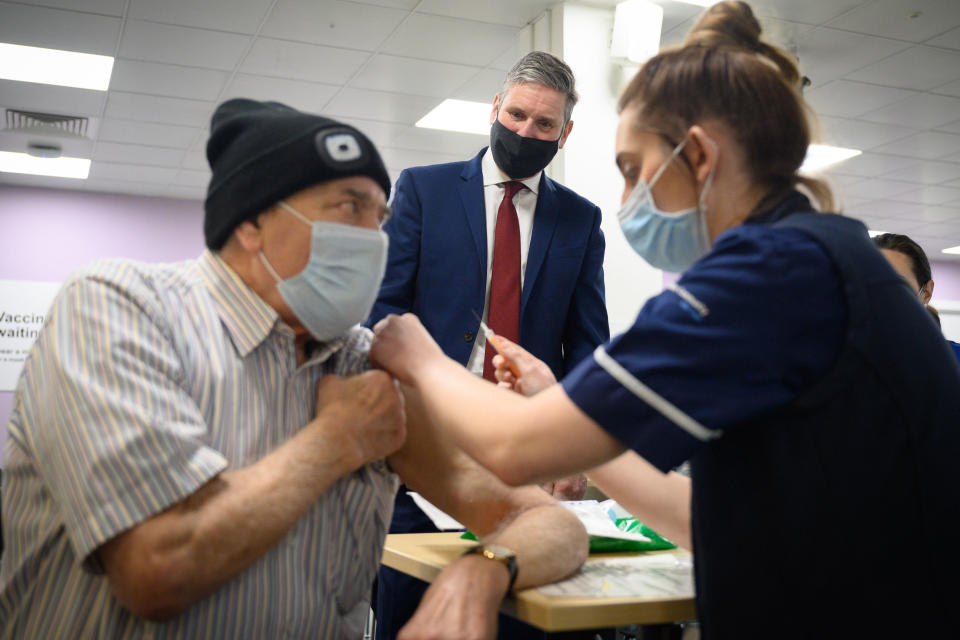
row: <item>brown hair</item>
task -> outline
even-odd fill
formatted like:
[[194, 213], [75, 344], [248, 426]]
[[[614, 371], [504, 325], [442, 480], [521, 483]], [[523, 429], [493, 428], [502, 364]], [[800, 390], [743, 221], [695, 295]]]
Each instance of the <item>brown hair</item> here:
[[898, 252], [908, 258], [911, 264], [911, 270], [920, 287], [925, 286], [932, 278], [932, 270], [927, 256], [920, 245], [906, 235], [893, 233], [886, 233], [873, 237], [873, 243], [880, 249], [885, 249]]
[[662, 135], [675, 145], [685, 139], [689, 126], [707, 120], [716, 120], [725, 124], [743, 149], [748, 169], [755, 182], [768, 188], [768, 194], [757, 207], [756, 212], [773, 204], [797, 186], [802, 186], [813, 195], [820, 209], [833, 210], [834, 202], [830, 187], [823, 181], [798, 174], [811, 138], [811, 115], [800, 93], [802, 77], [794, 60], [784, 51], [761, 40], [762, 29], [748, 4], [736, 0], [716, 3], [703, 13], [681, 46], [665, 50], [644, 64], [622, 94], [618, 106], [619, 112], [636, 104], [643, 128]]

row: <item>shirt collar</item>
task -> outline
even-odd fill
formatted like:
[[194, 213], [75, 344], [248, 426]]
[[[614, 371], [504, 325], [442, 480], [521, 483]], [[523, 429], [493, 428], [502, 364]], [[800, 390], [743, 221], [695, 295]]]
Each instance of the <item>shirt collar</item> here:
[[759, 213], [750, 216], [744, 223], [761, 224], [772, 224], [781, 220], [794, 213], [803, 212], [811, 212], [814, 210], [809, 200], [805, 195], [798, 191], [793, 190], [778, 201], [767, 206]]
[[[483, 182], [484, 186], [498, 185], [512, 180], [501, 171], [497, 166], [493, 158], [491, 149], [489, 147], [484, 154], [481, 162]], [[542, 171], [540, 171], [533, 176], [521, 181], [535, 196], [538, 192]]]
[[231, 267], [217, 255], [206, 249], [199, 259], [200, 271], [203, 281], [209, 292], [218, 314], [242, 357], [247, 355], [263, 342], [273, 329], [279, 318], [277, 312], [249, 287]]

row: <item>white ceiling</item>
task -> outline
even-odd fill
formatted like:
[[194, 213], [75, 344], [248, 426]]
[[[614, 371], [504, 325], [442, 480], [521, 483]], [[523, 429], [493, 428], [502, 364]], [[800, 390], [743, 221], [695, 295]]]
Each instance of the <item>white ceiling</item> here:
[[[203, 152], [209, 118], [217, 103], [234, 96], [271, 99], [347, 121], [365, 131], [377, 143], [394, 178], [406, 166], [464, 159], [485, 144], [485, 137], [418, 129], [411, 125], [445, 97], [487, 101], [493, 97], [510, 65], [531, 47], [531, 23], [556, 2], [547, 0], [0, 0], [0, 41], [117, 56], [109, 92], [100, 92], [0, 80], [0, 107], [91, 117], [90, 141], [61, 140], [66, 155], [93, 157], [90, 178], [78, 187], [78, 181], [0, 173], [0, 183], [202, 199], [209, 173]], [[940, 249], [960, 244], [960, 0], [753, 0], [772, 40], [796, 53], [812, 84], [805, 94], [819, 115], [824, 142], [863, 149], [863, 155], [836, 166], [829, 174], [849, 214], [862, 218], [871, 228], [906, 233], [918, 239], [932, 257], [945, 258]], [[655, 0], [665, 7], [664, 44], [680, 41], [698, 15], [699, 7], [666, 0]], [[28, 136], [0, 130], [0, 149], [24, 151]], [[612, 6], [616, 0], [595, 0], [590, 4]]]

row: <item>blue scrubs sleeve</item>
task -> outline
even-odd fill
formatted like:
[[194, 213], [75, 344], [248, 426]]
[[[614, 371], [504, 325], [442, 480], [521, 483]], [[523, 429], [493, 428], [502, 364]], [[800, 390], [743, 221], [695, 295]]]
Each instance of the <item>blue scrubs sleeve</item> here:
[[665, 472], [693, 456], [700, 446], [745, 423], [785, 406], [827, 373], [838, 357], [844, 332], [846, 312], [840, 276], [825, 252], [812, 238], [797, 230], [749, 223], [720, 235], [712, 252], [691, 268], [672, 288], [646, 302], [631, 328], [599, 348], [564, 379], [562, 385], [573, 402], [605, 430]]

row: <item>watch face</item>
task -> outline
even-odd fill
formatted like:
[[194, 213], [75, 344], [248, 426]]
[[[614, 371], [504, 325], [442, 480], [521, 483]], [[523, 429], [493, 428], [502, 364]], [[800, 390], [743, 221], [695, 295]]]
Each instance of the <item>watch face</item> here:
[[481, 553], [493, 559], [502, 559], [500, 560], [514, 558], [516, 554], [508, 548], [494, 544], [483, 545]]

